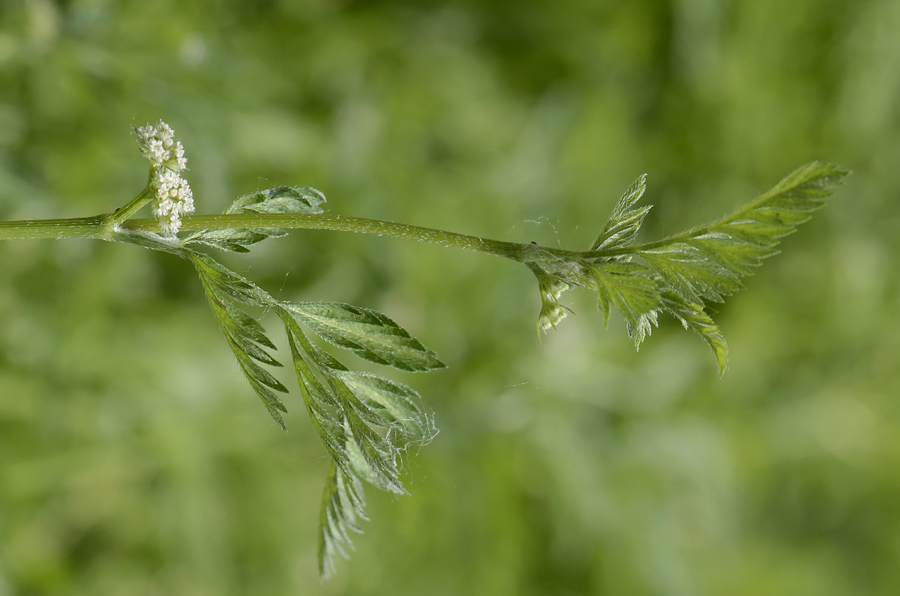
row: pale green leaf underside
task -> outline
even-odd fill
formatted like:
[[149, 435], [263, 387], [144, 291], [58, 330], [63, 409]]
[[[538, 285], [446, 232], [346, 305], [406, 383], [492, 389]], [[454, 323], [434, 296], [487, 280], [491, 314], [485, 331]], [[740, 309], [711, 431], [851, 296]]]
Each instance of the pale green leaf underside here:
[[647, 174], [643, 174], [628, 189], [616, 205], [602, 232], [592, 245], [590, 250], [606, 250], [629, 245], [633, 242], [642, 223], [652, 206], [648, 205], [632, 210], [633, 205], [642, 197], [646, 189]]
[[634, 252], [644, 258], [653, 269], [684, 296], [694, 302], [705, 301], [721, 302], [724, 297], [742, 289], [740, 278], [751, 274], [753, 269], [761, 264], [762, 260], [777, 253], [776, 246], [784, 236], [794, 233], [799, 225], [809, 220], [814, 212], [823, 207], [827, 198], [831, 196], [830, 187], [840, 182], [847, 173], [836, 166], [820, 162], [813, 162], [795, 170], [772, 189], [729, 215], [704, 226], [700, 226], [656, 243], [637, 248]]
[[[282, 214], [311, 214], [322, 213], [321, 204], [327, 200], [320, 191], [310, 187], [277, 187], [240, 196], [224, 213], [228, 214], [267, 213]], [[183, 244], [202, 244], [226, 251], [243, 253], [250, 252], [248, 247], [271, 237], [283, 236], [285, 231], [277, 229], [225, 229], [195, 232], [182, 239]]]

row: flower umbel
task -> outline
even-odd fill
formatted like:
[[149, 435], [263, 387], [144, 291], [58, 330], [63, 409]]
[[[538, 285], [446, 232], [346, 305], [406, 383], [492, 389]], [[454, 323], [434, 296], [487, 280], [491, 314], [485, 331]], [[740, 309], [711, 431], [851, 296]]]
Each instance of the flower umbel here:
[[172, 128], [161, 120], [156, 126], [148, 125], [134, 129], [142, 154], [151, 162], [150, 185], [154, 192], [154, 214], [159, 222], [163, 236], [175, 237], [181, 225], [181, 217], [194, 211], [192, 192], [188, 183], [179, 173], [186, 168], [187, 161], [181, 142], [175, 140]]

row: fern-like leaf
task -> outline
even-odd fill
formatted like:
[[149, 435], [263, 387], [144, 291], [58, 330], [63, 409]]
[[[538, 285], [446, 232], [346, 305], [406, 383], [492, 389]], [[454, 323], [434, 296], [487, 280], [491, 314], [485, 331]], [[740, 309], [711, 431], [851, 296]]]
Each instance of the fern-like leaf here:
[[287, 388], [256, 362], [272, 366], [282, 366], [264, 348], [274, 349], [274, 345], [257, 322], [239, 308], [238, 303], [262, 306], [256, 295], [260, 290], [239, 276], [230, 272], [204, 255], [187, 252], [195, 266], [212, 309], [245, 377], [275, 422], [284, 430], [285, 426], [282, 414], [288, 411], [275, 392], [288, 393]]
[[287, 408], [273, 391], [287, 393], [287, 388], [256, 362], [260, 362], [271, 366], [282, 366], [264, 348], [271, 348], [275, 347], [257, 322], [239, 309], [234, 296], [246, 297], [246, 293], [240, 278], [236, 276], [229, 278], [223, 275], [220, 268], [213, 268], [208, 265], [209, 259], [200, 255], [189, 253], [200, 276], [200, 281], [229, 346], [248, 382], [265, 406], [273, 420], [283, 429], [285, 428], [281, 414], [287, 412]]
[[[284, 232], [271, 229], [239, 229], [196, 232], [180, 239], [122, 230], [122, 240], [188, 257], [194, 263], [213, 311], [245, 377], [270, 414], [283, 429], [285, 407], [279, 396], [288, 389], [264, 367], [281, 367], [270, 351], [276, 349], [259, 323], [244, 310], [261, 308], [278, 314], [286, 332], [293, 367], [309, 417], [331, 460], [320, 512], [318, 571], [324, 580], [334, 573], [336, 555], [348, 556], [353, 547], [352, 534], [362, 532], [361, 522], [366, 520], [365, 483], [394, 494], [406, 494], [401, 478], [401, 464], [406, 448], [428, 442], [436, 433], [431, 417], [422, 408], [418, 394], [405, 385], [368, 373], [353, 372], [316, 342], [321, 341], [375, 363], [411, 372], [430, 371], [444, 366], [437, 356], [387, 316], [372, 310], [339, 303], [284, 303], [214, 260], [187, 247], [191, 244], [202, 244], [233, 252], [247, 252], [252, 244]], [[646, 174], [637, 179], [618, 201], [606, 225], [587, 251], [566, 251], [521, 245], [528, 258], [521, 258], [537, 278], [542, 303], [539, 328], [556, 327], [569, 310], [559, 302], [563, 293], [576, 285], [594, 291], [606, 324], [614, 307], [623, 315], [629, 335], [638, 347], [652, 331], [661, 312], [669, 313], [710, 345], [722, 374], [728, 363], [728, 345], [706, 306], [742, 289], [741, 279], [751, 274], [762, 260], [777, 253], [777, 243], [824, 205], [831, 187], [847, 174], [835, 166], [815, 161], [794, 171], [771, 190], [727, 216], [653, 243], [634, 244], [651, 206], [636, 206], [646, 189]], [[311, 188], [281, 187], [242, 196], [226, 213], [318, 213], [325, 196]]]

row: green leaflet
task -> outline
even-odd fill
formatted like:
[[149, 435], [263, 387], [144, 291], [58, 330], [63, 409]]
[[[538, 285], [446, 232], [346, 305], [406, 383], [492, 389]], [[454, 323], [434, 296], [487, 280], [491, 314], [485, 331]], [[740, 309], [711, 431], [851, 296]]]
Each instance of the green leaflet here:
[[728, 350], [726, 341], [718, 327], [704, 310], [702, 305], [686, 301], [683, 296], [673, 291], [664, 291], [661, 297], [663, 309], [682, 323], [685, 329], [694, 331], [710, 346], [717, 361], [720, 376], [724, 374], [728, 361]]
[[349, 558], [349, 551], [353, 549], [351, 532], [362, 533], [359, 522], [368, 520], [364, 513], [365, 505], [365, 498], [362, 485], [358, 479], [347, 475], [332, 462], [323, 492], [319, 525], [318, 565], [320, 577], [324, 581], [334, 576], [336, 555], [340, 554], [345, 558]]
[[273, 391], [287, 393], [287, 388], [253, 360], [272, 366], [282, 366], [262, 348], [266, 347], [274, 350], [274, 345], [268, 338], [258, 323], [238, 308], [236, 296], [242, 297], [246, 296], [243, 280], [235, 275], [231, 278], [224, 275], [223, 268], [210, 267], [208, 257], [192, 253], [187, 253], [194, 263], [210, 304], [243, 373], [275, 422], [284, 430], [285, 425], [281, 414], [288, 412], [285, 406]]
[[597, 291], [598, 299], [598, 306], [604, 315], [604, 320], [608, 322], [611, 306], [615, 306], [625, 319], [629, 335], [637, 347], [650, 334], [652, 326], [656, 324], [656, 311], [660, 304], [660, 297], [658, 289], [651, 279], [643, 274], [647, 269], [642, 266], [631, 262], [617, 261], [588, 266], [593, 283], [591, 287]]
[[645, 206], [632, 210], [633, 205], [642, 197], [646, 189], [647, 174], [645, 173], [634, 182], [620, 199], [601, 233], [592, 245], [590, 250], [608, 250], [621, 247], [628, 246], [633, 242], [644, 220], [652, 205]]
[[[236, 273], [228, 269], [210, 257], [206, 255], [190, 250], [184, 250], [184, 254], [192, 261], [201, 276], [201, 280], [205, 280], [220, 293], [237, 302], [248, 306], [267, 307], [274, 299], [254, 284]], [[256, 329], [261, 330], [261, 326], [257, 324]]]
[[323, 193], [313, 187], [295, 187], [282, 186], [243, 195], [236, 200], [225, 213], [322, 213], [321, 204], [327, 201]]
[[638, 254], [664, 279], [665, 283], [673, 288], [686, 299], [696, 302], [712, 301], [721, 303], [725, 297], [743, 289], [743, 285], [740, 281], [741, 270], [732, 269], [722, 264], [719, 260], [711, 258], [697, 248], [688, 245], [675, 246], [642, 251]]
[[589, 270], [593, 283], [591, 287], [598, 292], [598, 306], [604, 315], [604, 319], [608, 322], [611, 306], [615, 306], [622, 314], [630, 325], [638, 326], [640, 317], [654, 312], [660, 304], [660, 297], [656, 286], [650, 278], [644, 275], [648, 268], [635, 263], [618, 261], [591, 265]]
[[372, 362], [411, 372], [422, 372], [445, 367], [433, 351], [429, 350], [388, 317], [372, 310], [339, 303], [300, 303], [285, 306], [288, 310], [322, 338], [336, 346], [351, 350], [361, 357]]
[[[224, 213], [229, 214], [264, 213], [295, 213], [308, 214], [323, 213], [320, 205], [326, 201], [325, 195], [312, 187], [278, 187], [242, 195]], [[246, 253], [250, 251], [249, 246], [271, 237], [279, 237], [285, 235], [285, 231], [277, 229], [227, 229], [201, 231], [188, 235], [182, 240], [184, 244], [204, 244], [224, 251]]]

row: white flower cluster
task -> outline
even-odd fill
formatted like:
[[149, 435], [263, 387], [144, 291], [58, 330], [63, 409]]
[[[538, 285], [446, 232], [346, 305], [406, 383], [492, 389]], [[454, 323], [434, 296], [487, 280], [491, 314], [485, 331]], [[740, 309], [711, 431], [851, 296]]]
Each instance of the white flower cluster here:
[[135, 131], [142, 154], [151, 162], [150, 184], [154, 191], [154, 213], [165, 236], [174, 236], [181, 226], [181, 217], [194, 211], [192, 191], [188, 183], [180, 174], [186, 167], [187, 160], [184, 156], [184, 149], [181, 142], [174, 140], [174, 132], [170, 126], [161, 121], [156, 126], [148, 125], [136, 129]]
[[186, 160], [182, 144], [174, 139], [174, 132], [170, 126], [161, 120], [156, 126], [148, 125], [135, 129], [142, 154], [156, 167], [166, 167], [177, 172], [186, 169]]

